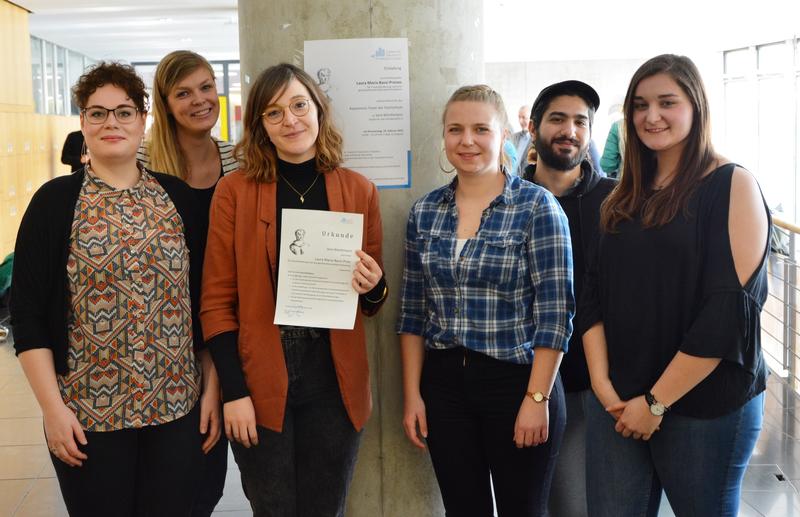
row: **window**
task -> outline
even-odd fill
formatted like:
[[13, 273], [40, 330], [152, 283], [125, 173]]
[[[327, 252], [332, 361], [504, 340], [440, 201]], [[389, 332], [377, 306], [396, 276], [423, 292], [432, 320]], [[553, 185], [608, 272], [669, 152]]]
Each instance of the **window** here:
[[35, 111], [38, 113], [44, 113], [44, 69], [43, 46], [42, 40], [31, 37], [32, 82]]
[[756, 175], [770, 207], [778, 212], [778, 217], [790, 221], [800, 221], [800, 182], [796, 181], [800, 170], [796, 159], [800, 154], [800, 111], [797, 106], [800, 101], [800, 58], [796, 49], [800, 50], [800, 40], [772, 42], [747, 48], [732, 49], [723, 53], [725, 72], [724, 86], [725, 94], [725, 149], [743, 165]]
[[71, 88], [77, 81], [86, 68], [95, 61], [81, 54], [36, 37], [31, 36], [32, 85], [35, 109], [36, 113], [66, 115], [78, 115], [79, 108], [71, 103]]

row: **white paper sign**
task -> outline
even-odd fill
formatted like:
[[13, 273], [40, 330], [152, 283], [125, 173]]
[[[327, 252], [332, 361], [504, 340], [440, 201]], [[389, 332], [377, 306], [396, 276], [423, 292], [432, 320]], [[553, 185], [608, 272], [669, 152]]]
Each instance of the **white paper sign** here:
[[319, 84], [332, 103], [336, 125], [344, 136], [344, 165], [365, 175], [379, 187], [409, 187], [411, 174], [409, 77], [408, 66], [408, 40], [404, 38], [373, 38], [367, 39], [323, 40], [306, 41], [304, 45], [304, 68]]
[[275, 324], [322, 328], [353, 329], [358, 302], [358, 294], [352, 286], [353, 271], [358, 258], [354, 252], [362, 247], [363, 214], [359, 214], [314, 210], [282, 209], [280, 253]]

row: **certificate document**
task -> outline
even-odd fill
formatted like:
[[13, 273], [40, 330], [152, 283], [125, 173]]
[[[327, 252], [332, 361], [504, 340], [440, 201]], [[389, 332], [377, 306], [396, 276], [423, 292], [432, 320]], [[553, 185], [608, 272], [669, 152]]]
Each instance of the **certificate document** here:
[[371, 38], [367, 39], [315, 40], [304, 42], [304, 68], [318, 83], [320, 88], [331, 102], [337, 127], [344, 134], [344, 165], [361, 173], [371, 180], [380, 188], [408, 188], [410, 184], [411, 165], [410, 110], [410, 87], [408, 61], [408, 40], [404, 38]]
[[280, 253], [275, 324], [323, 328], [353, 329], [359, 296], [352, 286], [353, 272], [358, 259], [355, 251], [362, 248], [363, 214], [314, 210], [282, 209]]

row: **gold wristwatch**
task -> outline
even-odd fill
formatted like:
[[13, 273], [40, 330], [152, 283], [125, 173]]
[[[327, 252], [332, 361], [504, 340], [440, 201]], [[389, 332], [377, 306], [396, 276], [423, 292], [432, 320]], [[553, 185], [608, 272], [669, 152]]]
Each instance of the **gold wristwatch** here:
[[535, 402], [540, 403], [551, 400], [550, 399], [550, 398], [539, 391], [535, 392], [532, 392], [528, 391], [527, 393], [526, 391], [526, 396], [530, 398]]

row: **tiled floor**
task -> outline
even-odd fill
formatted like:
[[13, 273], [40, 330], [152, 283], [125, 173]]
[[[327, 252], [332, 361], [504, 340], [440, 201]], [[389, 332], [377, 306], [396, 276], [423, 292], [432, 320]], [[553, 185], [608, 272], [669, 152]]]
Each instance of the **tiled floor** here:
[[[59, 517], [67, 515], [43, 439], [40, 410], [9, 344], [0, 342], [0, 517]], [[740, 517], [800, 517], [800, 499], [796, 487], [800, 486], [800, 401], [776, 376], [769, 380], [764, 427], [745, 478]], [[229, 469], [224, 495], [213, 515], [220, 517], [237, 517], [250, 516], [249, 506], [243, 495], [235, 462], [229, 457]], [[661, 517], [672, 517], [672, 513], [664, 499]]]
[[[0, 341], [0, 517], [64, 517], [68, 515], [62, 500], [53, 468], [44, 441], [40, 409], [29, 387], [10, 343]], [[217, 506], [214, 516], [225, 517], [243, 517], [252, 515], [249, 505], [243, 494], [239, 478], [239, 473], [233, 458], [229, 455], [229, 469], [223, 498]]]

